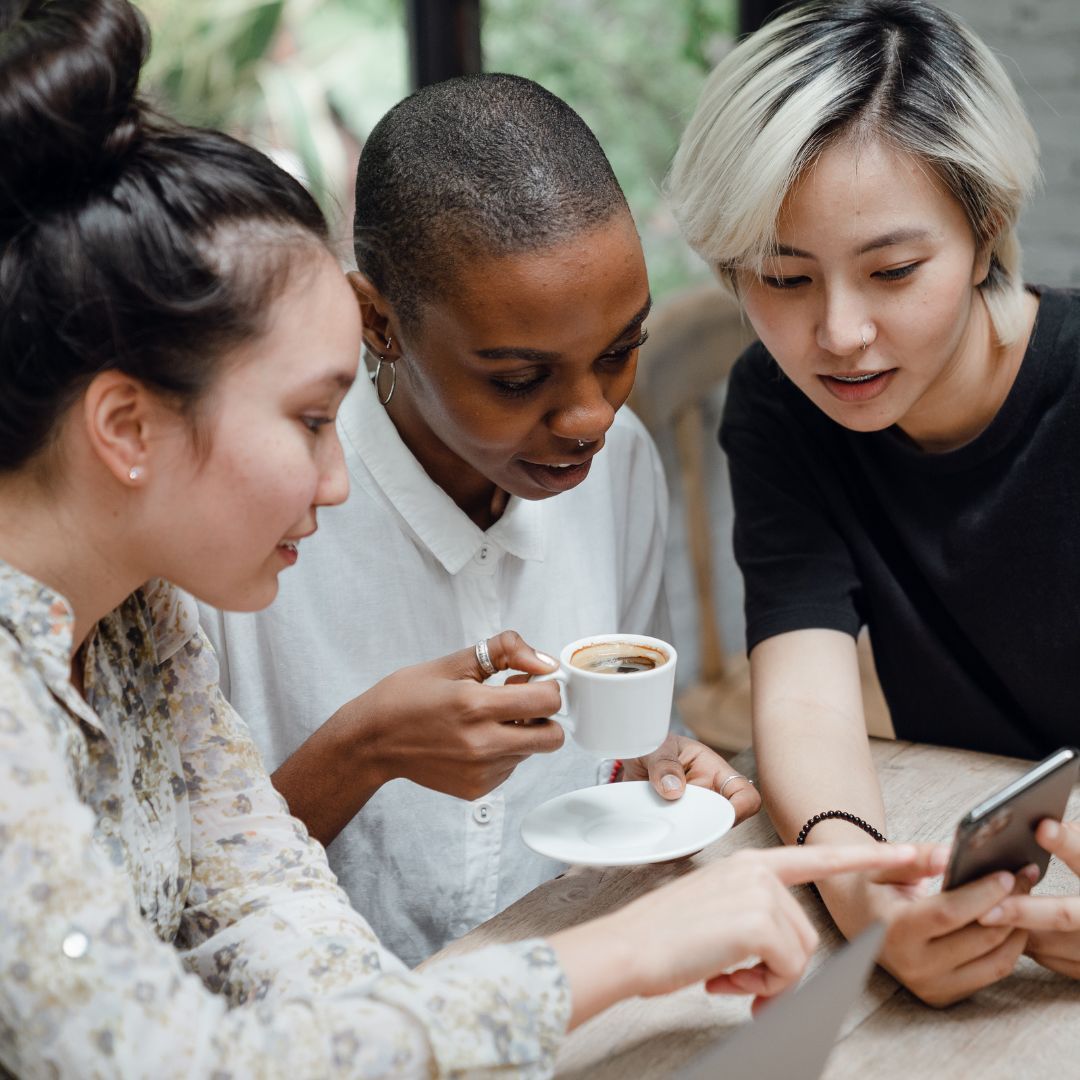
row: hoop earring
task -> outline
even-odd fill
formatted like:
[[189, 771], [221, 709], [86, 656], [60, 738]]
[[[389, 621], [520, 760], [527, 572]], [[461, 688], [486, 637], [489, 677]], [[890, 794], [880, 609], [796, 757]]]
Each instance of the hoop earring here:
[[[389, 404], [396, 388], [396, 361], [387, 359], [384, 354], [378, 354], [378, 361], [373, 381], [375, 386], [378, 399], [381, 405], [385, 407]], [[389, 390], [384, 398], [379, 387], [380, 374], [385, 363], [391, 369], [391, 382]], [[392, 344], [392, 336], [387, 336], [385, 350], [390, 351]]]

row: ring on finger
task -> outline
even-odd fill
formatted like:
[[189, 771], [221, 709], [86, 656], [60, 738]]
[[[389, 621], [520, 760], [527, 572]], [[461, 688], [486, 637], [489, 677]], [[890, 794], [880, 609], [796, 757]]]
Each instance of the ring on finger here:
[[496, 674], [496, 669], [490, 658], [487, 641], [487, 639], [480, 639], [476, 644], [474, 648], [477, 661], [482, 671], [487, 677]]
[[722, 797], [724, 796], [726, 787], [734, 780], [744, 780], [748, 784], [753, 786], [753, 781], [750, 780], [742, 774], [735, 773], [728, 776], [720, 785], [718, 790]]

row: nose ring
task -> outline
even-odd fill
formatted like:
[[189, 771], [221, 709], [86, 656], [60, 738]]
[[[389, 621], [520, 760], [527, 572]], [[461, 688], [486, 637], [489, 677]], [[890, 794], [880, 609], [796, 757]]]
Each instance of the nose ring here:
[[865, 328], [860, 330], [861, 340], [861, 351], [866, 351], [867, 347], [868, 349], [869, 342], [866, 335]]
[[578, 448], [582, 448], [586, 445], [586, 441], [584, 440], [579, 440], [581, 439], [577, 440], [577, 444]]

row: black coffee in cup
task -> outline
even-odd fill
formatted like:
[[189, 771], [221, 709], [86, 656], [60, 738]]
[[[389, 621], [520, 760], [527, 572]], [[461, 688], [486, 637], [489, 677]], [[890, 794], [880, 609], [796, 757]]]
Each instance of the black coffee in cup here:
[[646, 645], [623, 641], [611, 642], [597, 642], [577, 649], [572, 656], [570, 662], [573, 667], [590, 672], [605, 674], [631, 674], [650, 671], [663, 666], [669, 658], [662, 650]]

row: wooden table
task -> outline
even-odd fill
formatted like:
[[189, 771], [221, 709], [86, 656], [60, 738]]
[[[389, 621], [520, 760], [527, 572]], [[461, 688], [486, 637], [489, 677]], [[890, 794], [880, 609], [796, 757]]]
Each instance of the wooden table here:
[[[1048, 972], [1024, 956], [1011, 977], [944, 1011], [926, 1007], [882, 970], [877, 968], [846, 1020], [824, 1075], [828, 1080], [840, 1078], [1006, 1078], [1049, 1077], [1058, 1080], [1080, 1077], [1080, 983]], [[705, 994], [699, 986], [663, 998], [626, 1000], [582, 1026], [568, 1037], [558, 1059], [558, 1076], [594, 1079], [667, 1077], [699, 1049], [749, 1017], [746, 1000]], [[611, 910], [693, 866], [710, 862], [745, 846], [771, 846], [779, 841], [764, 812], [694, 857], [667, 864], [626, 868], [577, 867], [536, 890], [437, 955], [455, 955], [490, 944], [546, 935]], [[886, 803], [890, 834], [900, 840], [950, 840], [956, 821], [980, 799], [1023, 771], [1027, 762], [892, 740], [871, 740]], [[820, 901], [806, 887], [797, 891], [823, 939], [811, 971], [841, 940]], [[1037, 893], [1075, 893], [1077, 879], [1055, 860]], [[752, 777], [756, 774], [749, 750], [735, 759], [736, 768]], [[1080, 818], [1080, 788], [1072, 796], [1069, 817]]]

